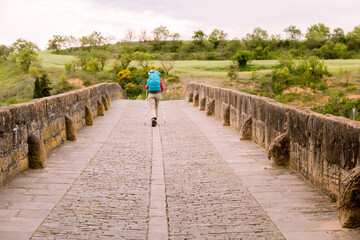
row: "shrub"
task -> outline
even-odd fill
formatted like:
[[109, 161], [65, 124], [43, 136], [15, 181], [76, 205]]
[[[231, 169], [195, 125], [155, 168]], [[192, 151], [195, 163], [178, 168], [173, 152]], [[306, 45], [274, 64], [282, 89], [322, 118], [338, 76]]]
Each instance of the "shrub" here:
[[275, 94], [281, 94], [284, 89], [288, 87], [291, 83], [290, 75], [289, 73], [289, 69], [286, 67], [281, 68], [283, 69], [277, 69], [272, 72], [272, 89]]
[[28, 71], [29, 75], [30, 75], [34, 78], [36, 78], [36, 77], [41, 75], [41, 71], [38, 67], [34, 66], [36, 67], [30, 67]]
[[117, 74], [118, 78], [118, 83], [123, 87], [125, 87], [125, 85], [131, 82], [131, 72], [128, 70], [123, 70], [121, 71]]
[[141, 94], [143, 90], [137, 85], [132, 84], [134, 83], [129, 83], [127, 84], [126, 85], [124, 91], [125, 91], [129, 99], [136, 99], [140, 94], [141, 96]]
[[166, 80], [170, 83], [179, 83], [180, 81], [180, 79], [178, 75], [174, 75], [170, 77]]
[[230, 79], [231, 80], [237, 80], [238, 78], [238, 73], [239, 69], [238, 64], [235, 63], [234, 65], [234, 63], [230, 65], [229, 68], [227, 75]]
[[[355, 109], [355, 112], [358, 113], [360, 110], [360, 99], [350, 99], [346, 98], [332, 97], [334, 98], [330, 98], [329, 102], [327, 104], [313, 107], [312, 110], [323, 114], [331, 114], [337, 116], [344, 116], [344, 117], [352, 119], [353, 117], [353, 109]], [[356, 120], [360, 120], [358, 114], [357, 113], [356, 119]]]
[[232, 60], [237, 62], [239, 67], [245, 67], [247, 63], [251, 61], [254, 57], [254, 53], [251, 51], [243, 50], [239, 50], [236, 54], [231, 57], [231, 61]]
[[75, 65], [74, 67], [73, 63], [67, 63], [66, 62], [65, 67], [66, 72], [71, 73], [71, 72], [75, 72]]
[[40, 76], [37, 76], [35, 79], [35, 84], [33, 98], [40, 98], [48, 96], [50, 96], [50, 90], [52, 89], [50, 86], [51, 83], [46, 73], [44, 73]]

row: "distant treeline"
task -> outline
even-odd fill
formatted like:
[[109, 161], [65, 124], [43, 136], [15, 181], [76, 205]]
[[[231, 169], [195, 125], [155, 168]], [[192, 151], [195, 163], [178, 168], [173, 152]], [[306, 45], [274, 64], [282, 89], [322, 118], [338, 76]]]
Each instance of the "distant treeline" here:
[[[277, 59], [284, 54], [294, 58], [307, 58], [311, 56], [316, 56], [322, 59], [337, 59], [360, 58], [360, 25], [354, 27], [352, 31], [345, 33], [343, 29], [337, 28], [333, 30], [321, 23], [317, 23], [307, 28], [307, 32], [303, 34], [296, 26], [291, 25], [283, 30], [288, 37], [282, 38], [280, 34], [271, 35], [265, 30], [258, 27], [241, 39], [227, 40], [227, 34], [223, 30], [215, 29], [209, 34], [201, 30], [195, 31], [191, 40], [182, 40], [179, 33], [172, 33], [164, 26], [157, 27], [149, 35], [144, 29], [138, 37], [132, 30], [128, 30], [124, 40], [116, 43], [112, 43], [114, 39], [110, 37], [106, 37], [95, 31], [89, 35], [80, 37], [54, 35], [48, 42], [48, 49], [57, 54], [67, 54], [77, 56], [76, 61], [67, 64], [67, 71], [74, 71], [78, 68], [88, 71], [103, 71], [105, 64], [111, 59], [115, 59], [114, 70], [126, 69], [133, 60], [139, 61], [141, 66], [155, 59], [164, 61], [183, 60], [224, 60], [235, 59], [240, 63], [244, 55], [249, 60]], [[0, 60], [9, 58], [19, 63], [26, 72], [30, 67], [36, 65], [38, 48], [36, 44], [23, 39], [19, 39], [10, 46], [0, 45]]]
[[276, 59], [281, 55], [285, 53], [289, 53], [294, 57], [303, 57], [316, 56], [326, 59], [333, 59], [360, 58], [360, 25], [355, 27], [352, 31], [345, 33], [343, 29], [337, 28], [331, 31], [330, 28], [320, 23], [308, 27], [306, 33], [302, 33], [300, 29], [292, 25], [283, 30], [287, 36], [284, 40], [279, 34], [271, 35], [265, 30], [258, 27], [241, 39], [237, 39], [227, 40], [227, 34], [223, 30], [215, 29], [208, 35], [203, 31], [199, 30], [194, 32], [191, 40], [181, 40], [180, 33], [170, 33], [168, 29], [164, 26], [160, 26], [154, 29], [149, 36], [144, 29], [139, 36], [135, 36], [135, 32], [129, 29], [124, 40], [115, 44], [111, 44], [112, 38], [102, 36], [101, 33], [94, 31], [92, 34], [78, 38], [71, 36], [62, 36], [56, 35], [48, 42], [48, 49], [57, 53], [68, 54], [72, 54], [80, 49], [104, 49], [115, 54], [119, 54], [119, 52], [144, 52], [153, 54], [155, 59], [170, 58], [174, 60], [225, 60], [230, 59], [238, 50], [247, 50], [252, 51], [256, 60], [269, 59]]

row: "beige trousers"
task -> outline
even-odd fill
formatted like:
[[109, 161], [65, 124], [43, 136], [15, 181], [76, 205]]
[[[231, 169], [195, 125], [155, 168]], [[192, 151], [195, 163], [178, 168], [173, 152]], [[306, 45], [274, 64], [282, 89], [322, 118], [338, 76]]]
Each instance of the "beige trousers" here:
[[155, 118], [154, 117], [158, 118], [158, 108], [161, 96], [161, 92], [157, 93], [149, 93], [148, 98], [148, 100], [150, 104], [150, 113], [151, 118]]

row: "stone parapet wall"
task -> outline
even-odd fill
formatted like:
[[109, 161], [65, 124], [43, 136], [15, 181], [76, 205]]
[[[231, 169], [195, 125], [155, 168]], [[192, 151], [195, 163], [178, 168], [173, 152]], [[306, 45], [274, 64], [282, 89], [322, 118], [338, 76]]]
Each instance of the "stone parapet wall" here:
[[74, 129], [79, 129], [85, 126], [86, 115], [85, 110], [86, 106], [90, 109], [93, 116], [97, 116], [99, 101], [102, 103], [102, 98], [113, 99], [126, 98], [126, 95], [119, 85], [115, 83], [103, 83], [86, 88], [66, 93], [30, 101], [30, 102], [12, 105], [0, 108], [0, 185], [6, 180], [11, 178], [20, 172], [29, 168], [29, 135], [39, 138], [45, 147], [46, 152], [48, 152], [64, 142], [66, 139], [66, 129], [65, 116], [67, 116], [70, 122], [74, 124]]
[[[241, 139], [250, 139], [260, 145], [267, 151], [270, 162], [274, 165], [289, 167], [297, 170], [332, 199], [339, 200], [340, 217], [344, 226], [357, 226], [348, 223], [357, 220], [360, 227], [360, 172], [359, 148], [360, 136], [360, 123], [343, 118], [330, 115], [324, 115], [279, 103], [271, 99], [222, 88], [196, 83], [188, 83], [186, 89], [186, 100], [190, 101], [201, 110], [205, 110], [207, 115], [211, 115], [207, 105], [215, 100], [214, 116], [222, 120], [223, 125], [229, 125], [239, 132]], [[346, 210], [358, 214], [354, 217]], [[347, 197], [353, 199], [343, 199]]]

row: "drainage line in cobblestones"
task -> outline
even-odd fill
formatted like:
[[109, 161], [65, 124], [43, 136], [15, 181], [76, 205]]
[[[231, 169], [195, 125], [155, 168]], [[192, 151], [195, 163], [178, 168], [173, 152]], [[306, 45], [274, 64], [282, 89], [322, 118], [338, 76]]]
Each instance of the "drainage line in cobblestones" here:
[[167, 198], [168, 195], [167, 194], [166, 176], [165, 173], [165, 164], [164, 151], [163, 146], [164, 148], [162, 134], [162, 129], [163, 128], [159, 127], [160, 134], [160, 138], [162, 150], [162, 156], [163, 162], [162, 160], [163, 167], [164, 179], [165, 191], [165, 195], [166, 213], [167, 224], [168, 234], [169, 238], [170, 237], [170, 233], [169, 216], [169, 208]]
[[154, 239], [159, 240], [164, 239], [168, 239], [169, 234], [168, 225], [168, 220], [166, 199], [165, 186], [165, 179], [163, 155], [163, 149], [161, 140], [161, 136], [160, 132], [159, 127], [155, 127], [157, 128], [152, 128], [152, 153], [151, 176], [150, 199], [149, 218], [148, 240]]

